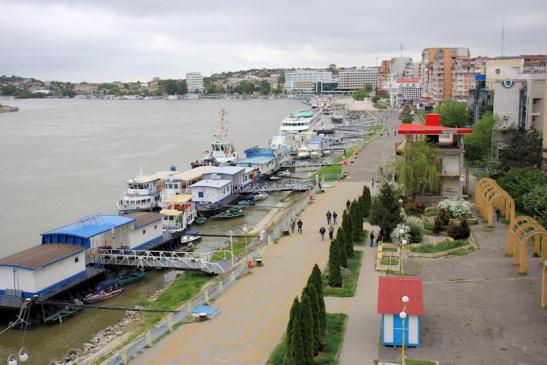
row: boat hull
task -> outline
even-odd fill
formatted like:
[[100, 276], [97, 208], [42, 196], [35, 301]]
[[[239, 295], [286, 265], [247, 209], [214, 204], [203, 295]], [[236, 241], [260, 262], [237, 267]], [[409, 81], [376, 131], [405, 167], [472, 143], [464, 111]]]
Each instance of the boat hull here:
[[99, 294], [92, 294], [88, 295], [83, 299], [84, 303], [89, 303], [87, 304], [95, 303], [109, 299], [119, 295], [123, 292], [123, 288], [121, 288]]

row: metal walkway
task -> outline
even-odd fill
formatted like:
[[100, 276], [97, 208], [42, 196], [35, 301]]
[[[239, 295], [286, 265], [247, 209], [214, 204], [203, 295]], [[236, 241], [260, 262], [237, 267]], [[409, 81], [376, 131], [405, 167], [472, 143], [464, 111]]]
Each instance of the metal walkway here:
[[242, 192], [245, 193], [272, 192], [277, 191], [305, 191], [311, 189], [314, 185], [314, 183], [310, 181], [291, 179], [286, 179], [284, 180], [267, 182], [263, 182], [253, 183], [248, 185], [243, 188]]
[[[224, 273], [232, 267], [232, 260], [228, 258], [230, 251], [218, 251], [200, 254], [195, 254], [182, 252], [170, 251], [128, 250], [130, 249], [101, 249], [96, 256], [96, 261], [105, 265], [134, 266], [141, 268], [167, 268], [191, 271], [199, 271], [216, 275]], [[213, 255], [223, 256], [222, 260], [215, 261], [211, 260]]]
[[336, 164], [337, 163], [331, 160], [327, 161], [318, 159], [307, 159], [305, 160], [290, 160], [282, 162], [280, 165], [281, 168], [292, 168], [315, 167], [319, 167], [328, 166]]

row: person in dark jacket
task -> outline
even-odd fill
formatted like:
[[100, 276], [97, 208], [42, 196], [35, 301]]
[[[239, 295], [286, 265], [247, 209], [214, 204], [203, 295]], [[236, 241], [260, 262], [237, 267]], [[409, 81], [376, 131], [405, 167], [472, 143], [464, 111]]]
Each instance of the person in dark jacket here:
[[333, 210], [332, 216], [333, 224], [336, 225], [337, 225], [337, 216], [338, 216], [336, 212]]
[[375, 246], [374, 245], [374, 241], [375, 237], [373, 232], [371, 231], [369, 236], [370, 246], [371, 247]]
[[327, 224], [330, 225], [331, 223], [331, 217], [332, 215], [330, 211], [327, 211], [326, 215], [327, 219]]
[[334, 226], [331, 224], [329, 227], [329, 237], [332, 242], [334, 235]]
[[322, 226], [319, 231], [320, 235], [321, 235], [321, 239], [322, 241], [324, 240], [324, 236], [326, 232], [326, 231], [325, 227]]
[[303, 224], [302, 220], [299, 217], [299, 219], [296, 224], [297, 224], [298, 232], [300, 234], [302, 234], [302, 230]]

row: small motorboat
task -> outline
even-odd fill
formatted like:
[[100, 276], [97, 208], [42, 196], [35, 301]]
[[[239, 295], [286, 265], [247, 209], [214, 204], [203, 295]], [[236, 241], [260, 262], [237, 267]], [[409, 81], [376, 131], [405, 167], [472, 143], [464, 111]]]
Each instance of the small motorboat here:
[[201, 216], [197, 216], [199, 217], [196, 217], [193, 223], [195, 223], [197, 225], [202, 225], [206, 223], [207, 219], [208, 218]]
[[276, 180], [280, 180], [281, 178], [282, 177], [278, 176], [272, 175], [274, 176], [270, 176], [269, 179], [270, 180], [274, 181]]
[[242, 207], [251, 206], [255, 204], [255, 203], [254, 199], [242, 199], [244, 200], [240, 200], [238, 203], [239, 206], [244, 206]]
[[146, 275], [146, 272], [142, 271], [134, 271], [132, 272], [117, 279], [121, 287], [143, 280]]
[[231, 208], [230, 208], [224, 212], [214, 216], [210, 218], [216, 220], [223, 220], [236, 218], [244, 216], [244, 212], [241, 208], [233, 207]]
[[257, 193], [252, 196], [254, 196], [254, 200], [257, 201], [264, 200], [268, 198], [269, 194], [265, 193]]
[[[77, 313], [83, 309], [81, 306], [77, 306], [67, 305], [62, 309], [44, 318], [44, 322], [47, 323], [52, 323], [57, 322], [62, 323], [64, 319], [69, 317]], [[77, 304], [81, 304], [81, 302], [79, 303], [75, 303]]]
[[94, 303], [98, 302], [117, 296], [123, 292], [123, 288], [121, 288], [118, 279], [109, 279], [99, 282], [95, 288], [94, 292], [90, 293], [83, 298], [84, 303]]
[[287, 170], [282, 170], [284, 171], [279, 171], [277, 174], [277, 176], [284, 177], [289, 177], [291, 176], [291, 172]]

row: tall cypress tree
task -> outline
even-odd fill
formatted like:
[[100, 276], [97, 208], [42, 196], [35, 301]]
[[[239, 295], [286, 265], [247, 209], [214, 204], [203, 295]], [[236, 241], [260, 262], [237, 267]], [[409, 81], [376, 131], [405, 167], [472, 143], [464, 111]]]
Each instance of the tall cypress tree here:
[[320, 306], [319, 301], [317, 295], [317, 291], [313, 282], [309, 282], [304, 290], [307, 294], [310, 300], [311, 305], [312, 309], [313, 323], [314, 347], [314, 355], [317, 355], [318, 351], [320, 347], [321, 339], [321, 319]]
[[319, 304], [320, 313], [320, 322], [321, 334], [324, 334], [326, 327], [326, 311], [323, 292], [323, 284], [321, 271], [316, 263], [313, 268], [312, 273], [308, 282], [313, 282], [315, 288], [317, 292], [317, 296]]
[[301, 299], [300, 312], [302, 327], [302, 336], [304, 348], [304, 354], [305, 364], [312, 364], [316, 346], [315, 342], [314, 327], [312, 309], [310, 298], [306, 292], [303, 292]]
[[339, 262], [342, 267], [347, 268], [348, 265], [347, 260], [347, 249], [344, 241], [342, 241], [337, 238], [334, 240], [336, 245], [339, 252]]
[[371, 197], [370, 189], [365, 185], [363, 191], [363, 201], [364, 205], [363, 210], [364, 212], [363, 217], [367, 217], [370, 215], [371, 203], [372, 200]]
[[302, 332], [302, 321], [300, 312], [301, 310], [301, 305], [298, 305], [298, 310], [291, 324], [291, 332], [290, 341], [289, 345], [287, 349], [286, 365], [296, 365], [307, 364], [306, 359], [304, 346]]
[[336, 240], [333, 240], [330, 245], [329, 256], [329, 279], [328, 277], [329, 286], [334, 287], [342, 287], [342, 282], [340, 265], [339, 250], [336, 243]]
[[287, 326], [286, 337], [287, 350], [286, 351], [286, 359], [288, 362], [288, 359], [290, 351], [291, 342], [292, 330], [292, 325], [295, 319], [299, 316], [299, 312], [300, 304], [298, 298], [299, 297], [295, 297], [293, 301], [293, 303], [291, 307], [289, 321]]
[[[362, 217], [361, 210], [358, 205], [358, 203], [355, 199], [350, 206], [350, 216], [352, 228], [352, 242], [359, 242], [362, 235], [362, 222], [361, 224]], [[351, 257], [353, 256], [353, 245], [351, 248], [351, 255], [348, 249], [348, 256]]]
[[342, 225], [343, 231], [344, 229], [344, 233], [350, 240], [352, 236], [352, 222], [350, 218], [349, 211], [350, 210], [345, 210], [343, 214]]

